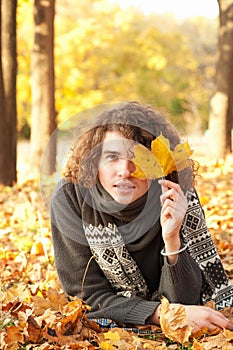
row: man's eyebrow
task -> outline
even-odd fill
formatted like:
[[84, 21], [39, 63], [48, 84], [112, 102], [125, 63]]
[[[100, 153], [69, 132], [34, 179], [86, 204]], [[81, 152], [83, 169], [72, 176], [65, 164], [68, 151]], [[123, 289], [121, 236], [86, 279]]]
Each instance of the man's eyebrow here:
[[106, 149], [106, 150], [103, 151], [103, 154], [120, 154], [120, 152], [118, 151]]

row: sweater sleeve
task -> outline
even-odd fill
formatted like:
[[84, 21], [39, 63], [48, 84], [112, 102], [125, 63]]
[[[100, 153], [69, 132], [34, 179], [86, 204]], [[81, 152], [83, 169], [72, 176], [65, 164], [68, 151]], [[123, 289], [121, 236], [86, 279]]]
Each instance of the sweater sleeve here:
[[200, 269], [198, 265], [186, 250], [179, 254], [176, 263], [172, 265], [169, 264], [166, 257], [164, 257], [164, 264], [162, 268], [161, 275], [159, 290], [159, 294], [165, 296], [171, 303], [192, 304], [196, 305], [200, 303], [201, 290], [202, 286], [202, 274]]
[[[118, 295], [116, 293], [92, 256], [89, 246], [73, 238], [75, 234], [75, 230], [78, 237], [82, 236], [84, 232], [77, 232], [82, 230], [81, 225], [79, 225], [78, 210], [75, 210], [73, 199], [68, 197], [66, 191], [66, 198], [64, 198], [64, 191], [59, 190], [52, 198], [51, 203], [51, 226], [55, 260], [56, 269], [64, 290], [68, 295], [75, 296], [84, 300], [92, 308], [87, 317], [106, 317], [122, 324], [133, 324], [144, 325], [147, 319], [155, 310], [160, 302], [146, 300], [137, 296], [130, 298]], [[75, 212], [77, 216], [76, 219], [77, 225], [75, 229], [71, 226], [71, 222], [75, 224]]]

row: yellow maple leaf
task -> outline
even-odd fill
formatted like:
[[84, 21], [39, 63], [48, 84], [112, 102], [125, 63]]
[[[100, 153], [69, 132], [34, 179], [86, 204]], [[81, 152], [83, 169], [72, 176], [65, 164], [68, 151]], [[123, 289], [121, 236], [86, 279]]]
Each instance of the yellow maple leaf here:
[[154, 154], [148, 149], [144, 146], [140, 144], [139, 144], [135, 146], [134, 147], [134, 152], [135, 158], [132, 159], [135, 165], [136, 169], [131, 175], [139, 179], [154, 179], [163, 176], [163, 173], [161, 165], [158, 162]]
[[177, 145], [172, 153], [173, 155], [175, 166], [177, 171], [180, 171], [190, 166], [190, 161], [189, 156], [194, 152], [190, 148], [188, 141], [185, 142], [185, 143]]
[[165, 176], [177, 169], [176, 168], [172, 152], [170, 149], [170, 144], [168, 139], [166, 139], [162, 134], [154, 140], [152, 141], [151, 146], [151, 150], [154, 155], [156, 157], [158, 164], [159, 162], [163, 170], [163, 176]]
[[188, 141], [182, 144], [178, 144], [173, 151], [170, 148], [170, 141], [161, 134], [157, 138], [152, 141], [151, 146], [151, 151], [144, 146], [140, 144], [134, 146], [134, 153], [135, 157], [131, 160], [134, 162], [136, 169], [131, 175], [139, 179], [146, 179], [150, 180], [165, 176], [172, 173], [174, 171], [180, 171], [190, 166], [190, 162], [189, 157], [193, 152], [190, 148]]

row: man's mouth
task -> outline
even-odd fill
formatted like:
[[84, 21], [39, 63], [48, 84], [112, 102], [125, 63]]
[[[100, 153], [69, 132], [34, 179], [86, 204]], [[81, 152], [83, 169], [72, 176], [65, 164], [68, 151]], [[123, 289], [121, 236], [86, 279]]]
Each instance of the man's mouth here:
[[118, 183], [120, 184], [115, 184], [114, 187], [118, 189], [129, 190], [129, 189], [133, 189], [136, 187], [132, 184]]

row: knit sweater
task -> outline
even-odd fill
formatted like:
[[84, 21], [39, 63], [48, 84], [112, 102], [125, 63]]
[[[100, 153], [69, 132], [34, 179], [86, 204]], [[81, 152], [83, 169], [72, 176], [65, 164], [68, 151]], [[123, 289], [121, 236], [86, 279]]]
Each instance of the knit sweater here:
[[[126, 243], [126, 248], [137, 264], [145, 280], [149, 292], [146, 297], [136, 295], [128, 297], [119, 294], [106, 277], [93, 255], [86, 239], [82, 221], [83, 191], [90, 191], [86, 189], [80, 190], [79, 186], [63, 180], [55, 190], [51, 202], [51, 224], [56, 266], [58, 274], [64, 290], [69, 295], [84, 299], [91, 308], [87, 316], [97, 318], [106, 317], [120, 324], [134, 324], [143, 325], [159, 304], [162, 295], [166, 296], [170, 302], [186, 304], [201, 304], [201, 292], [204, 278], [203, 273], [199, 265], [187, 250], [180, 253], [174, 266], [169, 264], [166, 257], [162, 257], [160, 253], [163, 246], [161, 227], [159, 227], [159, 233], [154, 237], [152, 233], [148, 232], [139, 239]], [[95, 216], [94, 209], [91, 215]]]

